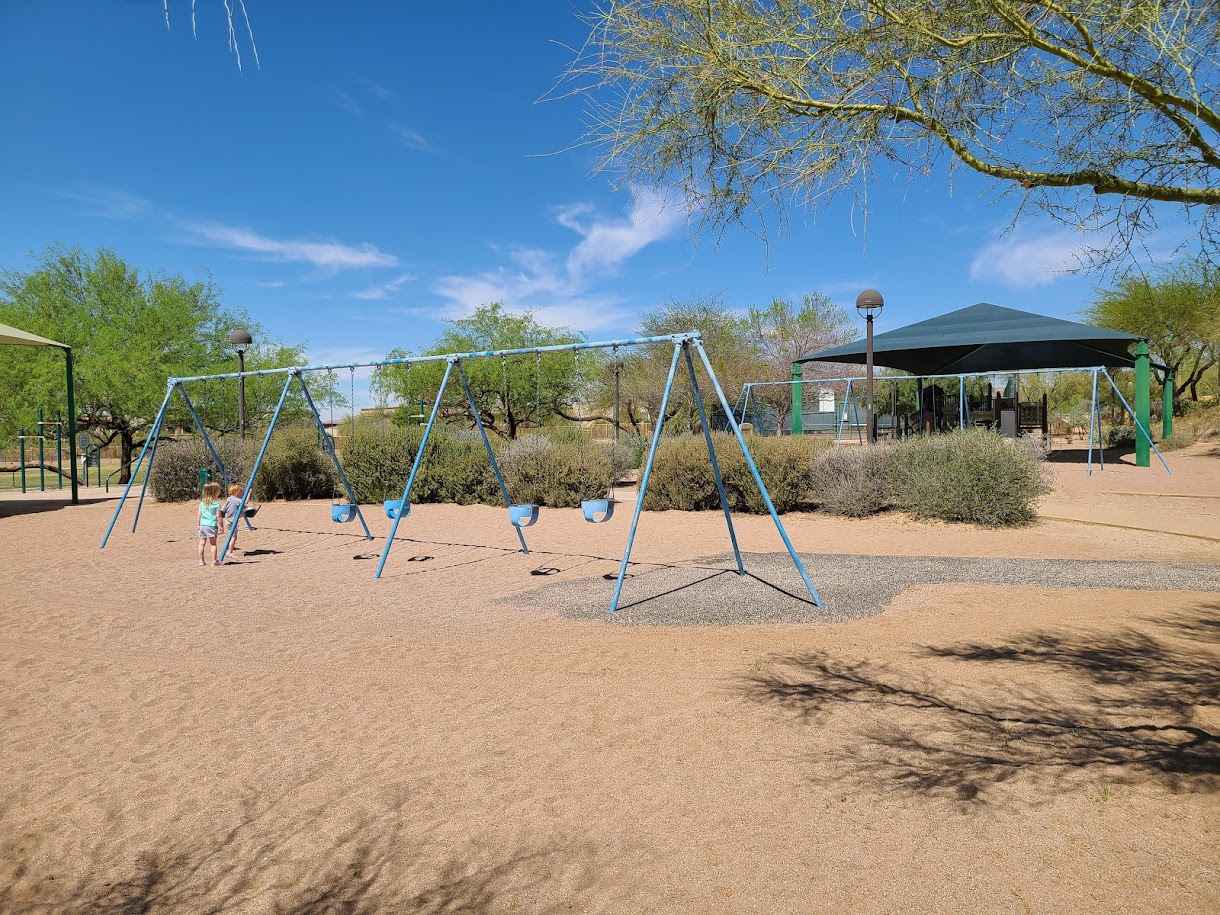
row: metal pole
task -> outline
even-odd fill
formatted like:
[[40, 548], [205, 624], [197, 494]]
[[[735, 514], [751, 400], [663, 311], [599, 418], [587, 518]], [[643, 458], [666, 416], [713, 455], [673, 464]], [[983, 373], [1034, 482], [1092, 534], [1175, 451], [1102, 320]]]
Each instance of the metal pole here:
[[317, 428], [325, 444], [325, 448], [336, 468], [347, 494], [349, 502], [353, 506], [365, 532], [366, 539], [370, 540], [374, 539], [368, 527], [351, 485], [338, 458], [330, 435], [326, 433], [322, 420], [311, 395], [302, 376], [298, 374], [290, 377], [296, 378], [304, 394], [307, 404], [315, 417]]
[[[134, 465], [127, 484], [116, 508], [115, 512], [105, 533], [99, 548], [104, 548], [134, 483], [136, 472], [141, 465], [145, 454], [150, 446], [151, 438], [146, 437], [144, 445]], [[159, 426], [167, 409], [168, 403], [175, 384], [171, 383], [167, 388], [165, 397], [154, 421], [154, 427]]]
[[873, 383], [874, 371], [873, 348], [873, 315], [871, 311], [866, 317], [866, 417], [868, 425], [867, 440], [869, 444], [876, 444], [876, 439], [874, 428], [874, 396]]
[[37, 411], [38, 441], [39, 474], [40, 480], [40, 492], [45, 492], [45, 451], [44, 420], [43, 408], [39, 407]]
[[[759, 490], [760, 494], [793, 561], [815, 605], [821, 608], [822, 602], [808, 575], [804, 565], [792, 544], [781, 521], [738, 425], [729, 412], [729, 424], [740, 445], [744, 457]], [[727, 412], [727, 401], [700, 340], [694, 339], [693, 343], [698, 352], [720, 402]]]
[[62, 490], [63, 486], [63, 465], [62, 442], [62, 435], [63, 429], [62, 414], [57, 411], [56, 430], [57, 472], [57, 490]]
[[966, 427], [966, 416], [967, 412], [965, 380], [965, 376], [959, 376], [959, 429], [963, 431]]
[[[428, 440], [435, 422], [448, 380], [454, 364], [450, 361], [446, 367], [440, 387], [434, 400], [434, 404], [413, 462], [412, 467], [401, 498], [401, 504], [405, 508], [408, 503], [410, 493], [414, 480], [422, 462]], [[374, 577], [379, 579], [394, 541], [395, 534], [402, 517], [401, 511], [394, 518]]]
[[71, 501], [73, 505], [79, 504], [77, 470], [76, 438], [77, 434], [75, 400], [74, 396], [73, 357], [71, 348], [65, 348], [67, 403], [68, 419], [69, 459], [71, 474]]
[[25, 449], [25, 430], [23, 427], [19, 429], [19, 455], [21, 488], [21, 493], [26, 494], [26, 470], [25, 466], [26, 462]]
[[[231, 482], [224, 465], [214, 447], [198, 414], [183, 384], [177, 384], [178, 391], [184, 400], [193, 419], [210, 454], [221, 474], [226, 491]], [[254, 530], [248, 519], [243, 516], [248, 530]]]
[[[461, 384], [466, 395], [473, 415], [484, 444], [495, 476], [505, 502], [505, 506], [511, 510], [512, 502], [502, 475], [480, 416], [478, 407], [470, 388], [460, 360], [456, 364]], [[521, 529], [518, 525], [512, 524], [521, 544], [523, 553], [528, 555], [529, 551]]]
[[238, 396], [238, 413], [239, 439], [244, 441], [246, 431], [245, 412], [245, 381], [244, 350], [239, 348], [237, 352], [239, 363]]
[[681, 347], [681, 342], [675, 342], [666, 384], [663, 393], [658, 414], [655, 418], [652, 441], [641, 479], [632, 521], [628, 531], [628, 535], [610, 606], [610, 612], [617, 612], [618, 604], [634, 540], [645, 498], [646, 491], [659, 441], [673, 384]]
[[791, 395], [792, 413], [791, 431], [793, 435], [803, 435], [803, 364], [795, 361], [792, 366], [792, 391]]
[[1089, 432], [1088, 443], [1087, 476], [1092, 476], [1092, 471], [1094, 432], [1095, 424], [1097, 416], [1097, 372], [1095, 368], [1092, 373], [1092, 391], [1090, 407]]
[[616, 347], [614, 351], [614, 397], [613, 412], [614, 418], [613, 441], [617, 444], [619, 440], [620, 434], [621, 382], [621, 361]]
[[712, 467], [720, 504], [725, 517], [739, 575], [744, 575], [744, 567], [732, 521], [730, 508], [713, 444], [710, 427], [704, 407], [703, 399], [698, 384], [690, 351], [690, 343], [682, 343], [682, 350], [687, 366]]
[[[160, 432], [164, 417], [163, 413], [155, 423], [150, 432], [153, 442], [145, 472], [133, 520], [132, 530], [133, 534], [136, 528], [151, 475], [151, 471], [158, 447]], [[132, 474], [133, 480], [135, 475], [134, 470]]]
[[1174, 373], [1166, 367], [1164, 374], [1164, 379], [1162, 393], [1162, 442], [1173, 435], [1174, 418], [1173, 414], [1174, 400]]
[[[237, 512], [238, 517], [244, 517], [245, 507], [252, 491], [253, 483], [262, 460], [265, 454], [284, 404], [294, 376], [290, 374], [287, 378], [263, 442], [250, 473], [250, 477], [245, 487]], [[223, 562], [227, 554], [236, 530], [236, 525], [230, 525], [219, 559]]]

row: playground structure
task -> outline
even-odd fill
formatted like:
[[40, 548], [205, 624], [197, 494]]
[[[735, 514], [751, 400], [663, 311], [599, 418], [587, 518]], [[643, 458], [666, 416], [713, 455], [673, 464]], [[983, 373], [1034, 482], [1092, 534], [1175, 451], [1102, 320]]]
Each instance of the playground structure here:
[[[512, 501], [462, 364], [468, 361], [533, 355], [539, 363], [545, 354], [571, 353], [578, 363], [581, 351], [613, 350], [617, 370], [619, 349], [653, 345], [672, 345], [672, 356], [638, 489], [637, 497], [609, 610], [617, 610], [673, 386], [682, 360], [690, 381], [739, 577], [746, 574], [695, 368], [696, 355], [704, 369], [764, 503], [814, 605], [821, 607], [821, 600], [780, 519], [705, 350], [698, 330], [685, 333], [607, 341], [412, 357], [342, 365], [306, 366], [168, 379], [165, 396], [100, 545], [104, 548], [126, 503], [141, 465], [146, 467], [131, 529], [135, 532], [167, 412], [175, 393], [180, 394], [227, 486], [229, 478], [184, 385], [191, 382], [285, 375], [279, 399], [244, 488], [238, 515], [244, 516], [256, 476], [294, 381], [300, 388], [343, 487], [347, 502], [331, 506], [331, 520], [341, 523], [359, 519], [367, 539], [374, 539], [305, 381], [308, 374], [398, 365], [408, 367], [423, 363], [444, 363], [444, 372], [400, 498], [384, 501], [383, 510], [392, 521], [374, 577], [381, 578], [400, 523], [411, 514], [411, 492], [426, 453], [428, 439], [434, 429], [445, 389], [454, 375], [458, 377], [523, 553], [529, 553], [524, 531], [539, 520], [539, 505]], [[614, 502], [609, 498], [584, 499], [581, 508], [586, 521], [602, 524], [612, 518]], [[221, 560], [227, 555], [235, 530], [231, 527], [220, 552]]]
[[[1172, 472], [1150, 434], [1120, 390], [1106, 366], [1084, 367], [912, 376], [884, 376], [878, 379], [884, 387], [888, 382], [888, 412], [875, 415], [876, 434], [897, 437], [981, 426], [992, 428], [1009, 437], [1036, 430], [1049, 441], [1049, 425], [1046, 394], [1039, 402], [1021, 403], [1018, 383], [1021, 376], [1081, 372], [1091, 375], [1087, 471], [1092, 476], [1095, 432], [1099, 466], [1104, 469], [1101, 441], [1102, 423], [1099, 394], [1099, 379], [1104, 377], [1135, 428], [1137, 437], [1154, 452], [1167, 473]], [[852, 438], [863, 445], [866, 437], [860, 391], [864, 379], [859, 377], [803, 378], [790, 381], [745, 382], [733, 410], [738, 422], [752, 422], [756, 431], [782, 433], [781, 423], [766, 418], [767, 405], [760, 406], [757, 389], [780, 387], [793, 389], [791, 400], [796, 411], [789, 420], [791, 434], [832, 433], [837, 443]], [[899, 385], [915, 382], [914, 414], [906, 414], [899, 409]], [[1007, 376], [1015, 380], [1011, 396], [994, 396], [991, 379]], [[828, 403], [817, 396], [812, 402], [818, 409], [804, 409], [805, 398], [798, 390], [806, 386], [832, 395]], [[1164, 437], [1172, 433], [1172, 405], [1166, 402], [1162, 421]], [[968, 382], [987, 379], [986, 392], [972, 398]], [[835, 396], [835, 385], [844, 389], [843, 397]]]

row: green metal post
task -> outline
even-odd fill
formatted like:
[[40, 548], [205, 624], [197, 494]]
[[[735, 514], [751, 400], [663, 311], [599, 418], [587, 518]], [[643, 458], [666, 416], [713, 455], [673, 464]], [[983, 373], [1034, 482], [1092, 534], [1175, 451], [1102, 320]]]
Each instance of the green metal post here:
[[1163, 387], [1162, 442], [1172, 436], [1173, 430], [1174, 373], [1166, 368]]
[[21, 485], [21, 492], [26, 494], [26, 476], [25, 465], [26, 461], [25, 454], [25, 428], [19, 428], [19, 457]]
[[792, 416], [791, 431], [793, 435], [803, 435], [803, 365], [796, 361], [792, 365], [792, 393], [791, 397], [792, 407]]
[[40, 406], [37, 411], [38, 439], [39, 472], [40, 482], [40, 491], [45, 493], [45, 450], [44, 419], [43, 410]]
[[76, 439], [77, 435], [73, 372], [73, 361], [71, 348], [65, 348], [67, 400], [69, 439], [69, 458], [71, 477], [71, 501], [73, 505], [79, 504], [77, 470]]
[[[1136, 417], [1146, 431], [1150, 428], [1150, 365], [1149, 346], [1147, 341], [1140, 341], [1136, 346], [1134, 402]], [[1150, 467], [1150, 446], [1146, 436], [1136, 435], [1136, 466], [1141, 467]]]
[[62, 491], [63, 485], [63, 472], [62, 435], [63, 429], [62, 418], [62, 414], [57, 411], [56, 416], [56, 437], [57, 459], [57, 489]]

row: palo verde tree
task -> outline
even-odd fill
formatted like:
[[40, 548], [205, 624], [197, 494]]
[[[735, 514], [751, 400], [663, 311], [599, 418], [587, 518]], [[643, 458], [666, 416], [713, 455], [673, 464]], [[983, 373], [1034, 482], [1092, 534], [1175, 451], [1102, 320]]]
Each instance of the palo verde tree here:
[[[473, 359], [462, 364], [485, 428], [492, 434], [511, 439], [542, 425], [556, 415], [569, 415], [570, 406], [578, 399], [577, 369], [572, 353], [512, 356], [504, 359]], [[510, 313], [499, 303], [484, 304], [468, 317], [448, 321], [444, 332], [421, 355], [539, 347], [579, 342], [585, 337], [565, 328], [547, 327], [537, 321], [532, 312]], [[410, 368], [399, 365], [382, 367], [376, 371], [374, 386], [381, 396], [405, 401], [412, 416], [422, 399], [426, 412], [434, 402], [445, 368], [443, 363], [425, 362]], [[456, 375], [450, 382], [442, 400], [441, 417], [448, 422], [474, 426], [474, 418]], [[408, 360], [412, 353], [395, 349], [387, 358]]]
[[[0, 321], [73, 347], [78, 427], [101, 445], [120, 442], [123, 483], [128, 479], [128, 466], [149, 431], [166, 392], [167, 377], [235, 371], [236, 365], [225, 338], [235, 326], [248, 326], [259, 338], [266, 335], [241, 312], [228, 312], [219, 305], [219, 292], [210, 280], [190, 282], [178, 275], [143, 274], [108, 248], [90, 254], [77, 247], [51, 246], [37, 257], [30, 271], [10, 270], [0, 274]], [[30, 425], [34, 409], [66, 403], [62, 363], [37, 348], [13, 348], [0, 368], [1, 431], [10, 435], [16, 425]], [[214, 387], [210, 396], [192, 392], [208, 425], [223, 432], [237, 412], [231, 392], [227, 407], [221, 389]], [[271, 362], [300, 362], [301, 348], [264, 343], [252, 367], [271, 367]], [[187, 429], [192, 421], [178, 405], [170, 421]]]
[[954, 0], [617, 0], [601, 4], [588, 19], [592, 34], [565, 77], [596, 109], [591, 141], [601, 146], [603, 167], [622, 170], [628, 181], [678, 186], [709, 223], [746, 222], [772, 202], [808, 201], [816, 207], [842, 191], [852, 191], [863, 206], [870, 178], [883, 169], [906, 179], [929, 171], [941, 158], [976, 171], [1021, 196], [1021, 207], [1032, 206], [1072, 225], [1107, 226], [1127, 243], [1149, 230], [1157, 201], [1184, 206], [1201, 225], [1205, 249], [1215, 250], [1215, 217], [1220, 211], [1220, 7], [1212, 0]]
[[1220, 268], [1197, 260], [1173, 265], [1157, 276], [1131, 275], [1123, 278], [1112, 288], [1098, 290], [1096, 301], [1084, 312], [1089, 323], [1144, 336], [1153, 352], [1173, 374], [1175, 403], [1186, 392], [1194, 402], [1199, 399], [1198, 387], [1205, 374], [1220, 362]]

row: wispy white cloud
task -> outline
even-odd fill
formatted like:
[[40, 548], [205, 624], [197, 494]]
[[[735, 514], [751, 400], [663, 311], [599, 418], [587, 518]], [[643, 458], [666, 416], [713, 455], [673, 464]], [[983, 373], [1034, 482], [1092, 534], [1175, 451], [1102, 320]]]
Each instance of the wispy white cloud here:
[[256, 283], [257, 286], [264, 288], [281, 288], [286, 285], [285, 281], [279, 280], [274, 280], [272, 281], [261, 281]]
[[1031, 232], [1016, 232], [1005, 235], [987, 244], [976, 254], [971, 265], [970, 276], [972, 280], [996, 280], [1009, 286], [1025, 288], [1052, 283], [1062, 275], [1075, 269], [1086, 261], [1086, 254], [1092, 247], [1086, 237], [1078, 233], [1062, 229], [1056, 229], [1039, 234]]
[[244, 227], [231, 226], [211, 221], [182, 222], [183, 227], [199, 242], [247, 253], [269, 261], [310, 264], [321, 269], [333, 271], [357, 268], [390, 268], [398, 265], [398, 258], [367, 243], [356, 246], [344, 244], [335, 240], [319, 241], [271, 238]]
[[431, 145], [427, 139], [417, 131], [403, 125], [391, 122], [386, 125], [401, 144], [409, 148], [421, 151], [431, 150]]
[[354, 115], [362, 117], [367, 116], [362, 104], [355, 96], [343, 90], [336, 88], [330, 88], [326, 93], [330, 100], [338, 107]]
[[134, 220], [151, 214], [153, 210], [151, 203], [143, 198], [117, 188], [102, 186], [87, 185], [68, 190], [57, 190], [52, 192], [57, 196], [74, 202], [81, 207], [80, 212], [85, 215], [114, 220]]
[[391, 298], [393, 294], [399, 291], [402, 287], [417, 278], [414, 274], [405, 273], [385, 283], [373, 285], [363, 290], [352, 293], [353, 298], [365, 300], [383, 300]]
[[672, 236], [687, 218], [685, 210], [662, 195], [650, 191], [635, 190], [626, 215], [615, 219], [601, 216], [588, 204], [569, 205], [556, 209], [556, 221], [580, 235], [582, 239], [566, 253], [523, 247], [507, 248], [508, 265], [470, 275], [451, 275], [440, 278], [431, 287], [445, 302], [446, 317], [466, 316], [483, 304], [499, 301], [512, 310], [530, 310], [547, 323], [593, 329], [626, 324], [632, 316], [615, 295], [598, 291], [598, 281], [616, 272], [625, 262], [648, 246]]
[[370, 79], [362, 79], [360, 83], [365, 92], [370, 96], [382, 102], [389, 102], [394, 100], [395, 94], [391, 89], [376, 82]]

